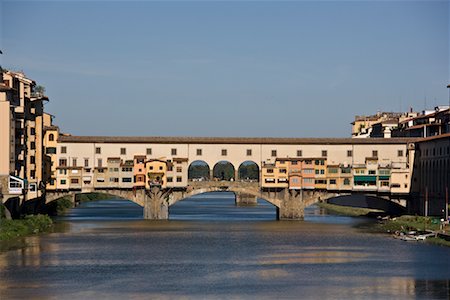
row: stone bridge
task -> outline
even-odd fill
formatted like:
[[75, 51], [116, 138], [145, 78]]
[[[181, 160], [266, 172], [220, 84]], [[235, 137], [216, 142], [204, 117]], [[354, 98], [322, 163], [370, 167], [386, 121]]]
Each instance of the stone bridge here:
[[304, 216], [304, 208], [315, 203], [335, 197], [341, 194], [317, 190], [290, 190], [285, 188], [281, 189], [261, 189], [258, 182], [209, 181], [201, 181], [197, 182], [190, 182], [186, 189], [165, 189], [153, 188], [149, 190], [140, 189], [136, 190], [128, 189], [102, 189], [62, 192], [47, 192], [46, 197], [46, 203], [53, 201], [64, 196], [71, 195], [73, 204], [77, 202], [76, 197], [77, 194], [94, 192], [105, 193], [129, 200], [143, 207], [144, 207], [144, 219], [164, 220], [169, 218], [169, 207], [182, 200], [196, 195], [211, 192], [233, 192], [236, 197], [236, 205], [251, 205], [256, 204], [257, 198], [264, 199], [276, 207], [278, 219], [283, 220], [301, 220]]

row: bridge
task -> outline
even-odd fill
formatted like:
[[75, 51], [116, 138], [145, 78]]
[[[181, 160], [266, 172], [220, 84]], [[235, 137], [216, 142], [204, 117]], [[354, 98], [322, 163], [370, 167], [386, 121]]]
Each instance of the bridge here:
[[[351, 195], [351, 193], [342, 193], [337, 191], [315, 190], [294, 190], [274, 188], [270, 189], [262, 189], [257, 182], [212, 181], [202, 181], [198, 182], [192, 182], [184, 189], [163, 189], [156, 187], [149, 189], [102, 189], [71, 191], [47, 192], [46, 197], [46, 204], [65, 196], [71, 196], [72, 202], [76, 204], [76, 195], [82, 193], [98, 192], [112, 195], [129, 200], [139, 205], [144, 208], [144, 218], [154, 220], [165, 220], [169, 219], [169, 207], [184, 199], [201, 194], [213, 192], [231, 192], [235, 194], [235, 200], [237, 205], [256, 205], [258, 198], [263, 199], [275, 206], [277, 210], [277, 219], [282, 220], [302, 220], [304, 217], [304, 208], [316, 203]], [[375, 208], [385, 208], [390, 206], [383, 205]], [[400, 205], [392, 203], [395, 207]], [[338, 199], [335, 203], [340, 204]], [[349, 203], [343, 203], [345, 206]]]
[[145, 219], [167, 219], [170, 206], [183, 199], [197, 194], [219, 191], [234, 192], [237, 203], [256, 203], [256, 198], [265, 199], [277, 208], [279, 219], [303, 219], [305, 206], [339, 195], [348, 195], [354, 193], [376, 195], [395, 201], [401, 201], [403, 206], [408, 206], [407, 198], [410, 191], [414, 145], [410, 139], [284, 138], [221, 138], [159, 137], [90, 137], [61, 135], [49, 153], [52, 163], [51, 175], [46, 187], [47, 202], [59, 195], [86, 192], [103, 192], [128, 199], [144, 207]]

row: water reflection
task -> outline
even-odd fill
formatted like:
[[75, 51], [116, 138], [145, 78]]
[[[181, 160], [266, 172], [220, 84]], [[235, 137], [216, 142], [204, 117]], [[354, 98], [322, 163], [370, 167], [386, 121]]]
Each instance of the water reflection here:
[[[212, 199], [202, 196], [178, 203], [171, 211], [172, 220], [167, 222], [142, 220], [142, 209], [131, 202], [113, 200], [87, 203], [57, 221], [66, 227], [52, 234], [29, 239], [29, 248], [0, 253], [0, 298], [69, 298], [80, 299], [103, 298], [206, 298], [271, 299], [275, 298], [338, 299], [358, 298], [371, 299], [409, 299], [420, 298], [449, 299], [450, 251], [446, 248], [422, 244], [409, 244], [381, 235], [368, 235], [352, 227], [359, 219], [320, 214], [318, 207], [307, 208], [305, 222], [275, 222], [275, 208], [269, 204], [256, 207], [235, 207], [232, 197], [213, 195]], [[222, 214], [218, 221], [214, 218]]]

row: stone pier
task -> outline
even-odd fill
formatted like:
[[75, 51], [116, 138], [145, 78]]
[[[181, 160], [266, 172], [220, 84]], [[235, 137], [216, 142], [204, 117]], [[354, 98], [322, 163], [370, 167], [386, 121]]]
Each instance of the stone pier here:
[[305, 205], [303, 199], [303, 190], [294, 190], [284, 189], [279, 193], [279, 197], [281, 201], [281, 205], [277, 209], [277, 216], [279, 220], [303, 220], [304, 216], [304, 211]]
[[169, 206], [168, 197], [169, 196], [167, 191], [164, 191], [159, 188], [155, 187], [148, 191], [143, 190], [139, 192], [144, 194], [144, 219], [159, 220], [168, 220], [169, 216], [169, 212], [168, 210]]
[[241, 193], [235, 193], [235, 202], [237, 206], [252, 206], [257, 205], [257, 197], [253, 195], [249, 194]]

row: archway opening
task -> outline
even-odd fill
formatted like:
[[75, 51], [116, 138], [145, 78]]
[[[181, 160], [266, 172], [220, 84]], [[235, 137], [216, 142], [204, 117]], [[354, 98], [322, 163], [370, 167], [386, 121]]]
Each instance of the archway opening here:
[[227, 191], [216, 191], [197, 194], [181, 200], [170, 207], [169, 220], [175, 220], [230, 221], [273, 221], [277, 219], [277, 210], [275, 206], [269, 202], [263, 199], [257, 199], [257, 205], [243, 206], [236, 204], [235, 193]]
[[259, 180], [259, 168], [257, 164], [255, 162], [251, 161], [245, 161], [239, 166], [238, 171], [238, 177], [240, 181], [258, 182]]
[[204, 161], [200, 160], [198, 160], [191, 163], [188, 169], [188, 180], [193, 181], [201, 181], [210, 180], [210, 168], [208, 164]]
[[213, 169], [213, 174], [214, 180], [218, 180], [233, 181], [235, 180], [235, 169], [233, 165], [230, 162], [226, 161], [218, 161], [220, 162], [216, 163]]

